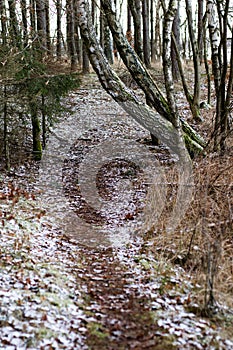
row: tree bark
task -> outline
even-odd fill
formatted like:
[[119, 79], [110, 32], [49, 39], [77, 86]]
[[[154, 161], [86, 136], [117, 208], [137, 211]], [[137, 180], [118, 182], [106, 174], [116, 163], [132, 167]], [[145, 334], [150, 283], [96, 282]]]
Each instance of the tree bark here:
[[144, 62], [146, 67], [149, 68], [150, 68], [150, 46], [149, 27], [149, 0], [142, 0], [142, 9], [143, 27], [143, 44]]
[[71, 71], [75, 71], [77, 68], [77, 59], [75, 43], [74, 23], [74, 4], [73, 0], [66, 0], [67, 21], [67, 42], [68, 50], [71, 62]]
[[21, 38], [18, 25], [18, 21], [16, 13], [16, 4], [15, 0], [8, 0], [9, 12], [9, 22], [10, 20], [9, 29], [10, 39], [13, 45], [20, 48], [21, 46]]
[[133, 19], [134, 25], [134, 47], [135, 51], [140, 59], [143, 61], [143, 49], [142, 38], [141, 31], [142, 33], [141, 14], [141, 7], [140, 0], [128, 0], [128, 2]]
[[[143, 65], [138, 58], [135, 52], [132, 48], [128, 43], [118, 22], [116, 19], [116, 15], [111, 6], [111, 3], [108, 1], [102, 1], [102, 5], [107, 17], [108, 23], [110, 28], [119, 53], [124, 63], [128, 69], [134, 79], [146, 95], [147, 103], [155, 108], [160, 115], [164, 117], [168, 120], [172, 121], [172, 114], [169, 105], [167, 101], [160, 90], [157, 85]], [[205, 143], [200, 136], [198, 141], [197, 133], [187, 124], [185, 127], [186, 130], [189, 129], [189, 134], [187, 138], [190, 144], [193, 142], [191, 136], [192, 134], [195, 141], [194, 149], [199, 143], [198, 151], [200, 151]], [[182, 123], [183, 126], [183, 120]]]
[[[104, 89], [111, 95], [113, 99], [121, 105], [131, 116], [148, 130], [153, 129], [156, 135], [160, 136], [165, 143], [175, 151], [177, 142], [181, 142], [182, 138], [176, 128], [167, 120], [155, 111], [145, 104], [139, 101], [132, 91], [129, 90], [118, 77], [109, 64], [96, 38], [93, 27], [91, 23], [91, 17], [88, 16], [89, 10], [88, 2], [84, 0], [79, 0], [79, 24], [82, 38], [84, 42], [91, 62], [94, 70], [95, 70]], [[170, 136], [173, 131], [177, 139], [172, 140]]]
[[1, 27], [1, 43], [4, 45], [6, 45], [7, 41], [7, 34], [6, 17], [6, 11], [5, 2], [4, 0], [0, 0], [0, 11]]
[[200, 62], [203, 60], [204, 56], [204, 39], [203, 41], [204, 35], [204, 25], [203, 21], [204, 15], [204, 0], [198, 0], [198, 40], [197, 38], [198, 46], [199, 56]]
[[36, 10], [37, 28], [37, 32], [39, 39], [38, 45], [40, 46], [37, 48], [41, 50], [41, 56], [43, 56], [47, 47], [46, 32], [46, 19], [45, 4], [43, 0], [36, 0]]
[[35, 8], [36, 8], [35, 0], [29, 0], [30, 8], [30, 23], [31, 31], [33, 34], [33, 36], [35, 36], [36, 30], [36, 18], [35, 14], [36, 12]]
[[187, 201], [190, 197], [190, 190], [192, 191], [190, 185], [192, 173], [192, 165], [183, 140], [180, 130], [175, 128], [170, 122], [161, 116], [155, 111], [145, 104], [139, 101], [132, 91], [127, 88], [111, 68], [96, 38], [95, 32], [91, 22], [91, 17], [89, 11], [89, 3], [84, 0], [78, 0], [79, 16], [79, 24], [82, 38], [85, 43], [92, 65], [98, 76], [101, 83], [104, 88], [125, 111], [141, 125], [152, 133], [160, 138], [164, 144], [168, 146], [171, 153], [176, 156], [179, 165], [178, 170], [179, 184], [183, 184], [178, 188], [177, 195], [177, 199], [171, 216], [168, 223], [169, 229], [177, 226], [177, 218], [180, 218], [186, 209]]
[[38, 117], [37, 102], [30, 102], [31, 118], [32, 125], [33, 145], [33, 151], [34, 159], [37, 160], [41, 160], [42, 154], [42, 146], [40, 136], [41, 138], [41, 133], [40, 122]]
[[60, 60], [62, 55], [62, 38], [61, 23], [61, 19], [62, 17], [61, 12], [62, 8], [62, 4], [61, 0], [57, 0], [56, 3], [56, 10], [57, 18], [56, 16], [57, 22], [57, 36], [56, 51], [56, 55], [58, 60]]
[[161, 37], [160, 28], [160, 1], [158, 1], [156, 7], [156, 15], [155, 32], [155, 40], [156, 58], [157, 60], [160, 59], [162, 51]]
[[51, 44], [50, 31], [50, 15], [49, 10], [50, 12], [49, 4], [49, 0], [44, 0], [45, 2], [45, 12], [46, 28], [46, 42], [47, 52], [48, 54], [52, 54], [51, 50], [52, 48]]
[[21, 0], [20, 3], [22, 18], [22, 23], [23, 39], [23, 43], [25, 47], [27, 44], [28, 32], [27, 15], [27, 7], [26, 0]]
[[172, 27], [177, 8], [177, 0], [170, 0], [167, 10], [164, 15], [163, 34], [163, 67], [165, 83], [166, 92], [171, 115], [170, 119], [175, 127], [179, 128], [180, 124], [178, 112], [177, 107], [174, 96], [174, 86], [172, 74], [171, 50]]
[[185, 0], [186, 4], [186, 11], [187, 15], [188, 23], [189, 36], [191, 45], [193, 58], [194, 72], [194, 88], [192, 108], [192, 112], [194, 119], [198, 121], [202, 121], [202, 120], [200, 116], [200, 63], [198, 47], [193, 28], [192, 6], [191, 1], [189, 0]]
[[[173, 22], [172, 29], [173, 34], [176, 41], [177, 46], [180, 52], [181, 47], [180, 42], [180, 0], [178, 0], [177, 5], [177, 9], [175, 17]], [[179, 66], [177, 60], [177, 56], [176, 49], [174, 46], [174, 40], [172, 40], [171, 45], [171, 50], [172, 70], [173, 81], [178, 81], [180, 77], [179, 68]]]

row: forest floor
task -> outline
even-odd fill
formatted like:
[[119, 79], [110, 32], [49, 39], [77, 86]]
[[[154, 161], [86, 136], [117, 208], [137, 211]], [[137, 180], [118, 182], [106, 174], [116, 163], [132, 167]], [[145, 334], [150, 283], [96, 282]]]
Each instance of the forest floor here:
[[[83, 84], [79, 90], [70, 95], [69, 100], [75, 113], [53, 128], [50, 141], [40, 169], [32, 161], [11, 169], [10, 173], [0, 175], [0, 230], [1, 234], [0, 259], [0, 349], [45, 349], [136, 350], [149, 349], [233, 349], [233, 311], [227, 303], [222, 302], [224, 294], [221, 290], [221, 304], [216, 304], [211, 315], [204, 312], [204, 300], [208, 292], [205, 281], [206, 275], [200, 271], [196, 262], [196, 272], [201, 278], [196, 277], [195, 268], [189, 269], [183, 262], [183, 256], [173, 252], [176, 237], [169, 236], [170, 243], [152, 230], [143, 214], [150, 179], [142, 173], [143, 161], [137, 158], [120, 157], [116, 150], [122, 151], [126, 148], [132, 153], [138, 150], [154, 156], [166, 171], [175, 163], [164, 146], [151, 146], [148, 133], [133, 121], [102, 89], [92, 74]], [[193, 250], [198, 256], [201, 243], [195, 242]], [[190, 228], [182, 225], [184, 235], [190, 235]], [[230, 153], [224, 164], [224, 169], [229, 167]], [[186, 250], [188, 240], [182, 235], [182, 241]], [[216, 222], [206, 222], [212, 229]], [[105, 162], [100, 160], [102, 153], [105, 157]], [[232, 287], [232, 274], [228, 278]], [[190, 214], [196, 220], [192, 208]], [[63, 189], [61, 194], [60, 183]]]

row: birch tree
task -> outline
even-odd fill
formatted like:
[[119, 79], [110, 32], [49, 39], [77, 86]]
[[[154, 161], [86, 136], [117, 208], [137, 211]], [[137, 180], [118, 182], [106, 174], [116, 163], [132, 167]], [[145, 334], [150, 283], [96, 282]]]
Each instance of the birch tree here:
[[[230, 104], [232, 99], [233, 79], [233, 31], [231, 27], [231, 49], [229, 67], [229, 73], [228, 70], [227, 43], [228, 31], [228, 20], [230, 5], [230, 0], [226, 0], [224, 4], [218, 1], [208, 0], [207, 3], [207, 12], [209, 31], [211, 46], [212, 70], [214, 78], [214, 83], [216, 98], [216, 111], [214, 137], [214, 149], [218, 150], [219, 146], [222, 151], [226, 148], [226, 140], [228, 133], [228, 125], [230, 108]], [[228, 72], [229, 74], [229, 80], [228, 77]]]
[[[119, 53], [124, 63], [128, 69], [134, 79], [145, 94], [148, 105], [154, 108], [163, 117], [177, 125], [176, 119], [176, 115], [173, 114], [168, 102], [164, 95], [158, 86], [139, 59], [134, 50], [129, 44], [124, 35], [121, 27], [119, 23], [116, 18], [116, 14], [111, 5], [111, 1], [102, 1], [102, 6], [105, 12], [108, 22], [110, 28], [116, 45]], [[201, 150], [204, 145], [204, 141], [202, 139], [185, 121], [180, 118], [183, 130], [185, 134], [185, 139], [189, 148], [197, 151], [198, 149]]]

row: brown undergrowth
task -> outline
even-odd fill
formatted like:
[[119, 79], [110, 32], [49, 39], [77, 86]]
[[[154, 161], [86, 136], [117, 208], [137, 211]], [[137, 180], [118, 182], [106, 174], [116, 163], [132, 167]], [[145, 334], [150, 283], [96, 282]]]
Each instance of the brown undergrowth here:
[[156, 227], [150, 228], [147, 232], [147, 237], [151, 238], [154, 242], [153, 247], [153, 252], [161, 259], [161, 254], [174, 263], [183, 266], [186, 270], [190, 272], [200, 287], [200, 292], [198, 296], [198, 301], [201, 301], [203, 306], [208, 309], [215, 307], [221, 303], [233, 309], [232, 293], [233, 289], [233, 228], [232, 224], [233, 220], [233, 200], [232, 196], [233, 190], [232, 162], [233, 150], [229, 149], [224, 155], [212, 154], [195, 160], [193, 164], [193, 176], [194, 182], [193, 193], [193, 197], [190, 204], [187, 208], [186, 213], [175, 232], [166, 230], [166, 224], [175, 202], [177, 193], [178, 184], [173, 185], [177, 180], [177, 175], [173, 167], [168, 170], [166, 174], [168, 185], [167, 202], [162, 214]]

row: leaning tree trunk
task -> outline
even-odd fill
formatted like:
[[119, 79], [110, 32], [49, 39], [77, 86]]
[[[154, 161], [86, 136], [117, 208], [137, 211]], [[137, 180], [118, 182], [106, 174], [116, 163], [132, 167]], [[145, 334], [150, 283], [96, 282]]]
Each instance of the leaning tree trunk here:
[[102, 49], [97, 40], [95, 32], [92, 23], [88, 0], [78, 0], [79, 17], [78, 15], [80, 29], [82, 38], [86, 46], [87, 51], [94, 70], [97, 74], [101, 83], [104, 88], [121, 107], [135, 120], [145, 128], [162, 140], [162, 142], [168, 146], [172, 154], [177, 156], [180, 167], [178, 172], [179, 182], [183, 186], [179, 186], [176, 203], [172, 214], [169, 220], [169, 226], [172, 227], [177, 224], [177, 213], [185, 212], [189, 199], [189, 195], [187, 198], [187, 190], [189, 190], [192, 173], [192, 168], [190, 158], [186, 149], [180, 129], [175, 128], [172, 124], [147, 105], [139, 101], [132, 91], [127, 88], [112, 69], [105, 56]]
[[[79, 0], [79, 23], [81, 34], [93, 68], [97, 74], [103, 87], [112, 97], [118, 103], [137, 121], [147, 129], [151, 129], [155, 131], [155, 134], [160, 135], [165, 143], [175, 151], [176, 149], [176, 143], [183, 143], [182, 138], [177, 129], [173, 126], [171, 122], [167, 120], [144, 103], [140, 102], [133, 92], [129, 90], [119, 78], [113, 70], [107, 60], [102, 49], [97, 40], [91, 21], [91, 17], [89, 13], [89, 4], [84, 0]], [[170, 136], [174, 131], [175, 138], [172, 140]]]
[[[138, 57], [133, 49], [129, 44], [124, 35], [122, 29], [117, 20], [115, 12], [113, 10], [109, 1], [102, 1], [102, 6], [105, 12], [108, 22], [110, 28], [119, 53], [124, 63], [128, 69], [134, 79], [140, 87], [144, 92], [147, 100], [148, 105], [153, 106], [157, 111], [162, 116], [171, 121], [172, 117], [171, 111], [168, 103], [166, 99], [160, 90], [157, 85], [143, 65], [138, 58]], [[205, 143], [203, 140], [188, 124], [181, 120], [185, 138], [189, 148], [194, 152], [201, 152]]]

